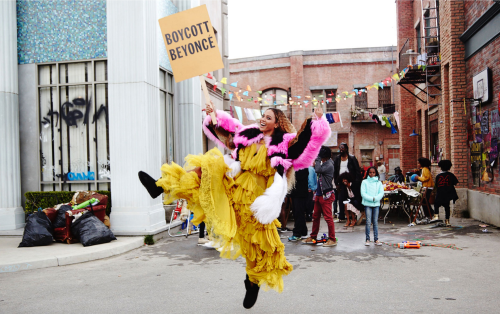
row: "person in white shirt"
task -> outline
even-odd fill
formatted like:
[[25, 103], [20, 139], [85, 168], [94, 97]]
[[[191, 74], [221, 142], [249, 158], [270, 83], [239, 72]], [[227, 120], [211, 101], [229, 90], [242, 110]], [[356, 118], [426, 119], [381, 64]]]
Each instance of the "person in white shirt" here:
[[385, 181], [386, 172], [386, 168], [384, 164], [380, 161], [377, 163], [378, 167], [377, 170], [379, 174], [379, 180], [381, 181]]

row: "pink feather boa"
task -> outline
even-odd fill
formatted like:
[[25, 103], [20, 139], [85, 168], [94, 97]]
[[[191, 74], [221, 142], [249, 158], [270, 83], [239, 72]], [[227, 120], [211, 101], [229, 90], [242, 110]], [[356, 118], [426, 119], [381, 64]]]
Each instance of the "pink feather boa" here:
[[331, 130], [325, 116], [320, 119], [312, 119], [311, 124], [311, 128], [312, 134], [309, 142], [306, 147], [304, 151], [297, 159], [293, 160], [293, 166], [296, 171], [307, 168], [312, 164], [312, 162], [317, 156], [321, 147], [331, 135]]
[[281, 165], [283, 166], [285, 171], [287, 171], [292, 165], [292, 161], [288, 159], [283, 159], [282, 157], [276, 156], [274, 157], [272, 157], [270, 161], [273, 168], [279, 166], [277, 165]]
[[277, 145], [271, 145], [272, 136], [266, 137], [265, 136], [265, 141], [268, 152], [267, 150], [268, 157], [276, 153], [281, 153], [288, 157], [288, 143], [296, 137], [296, 133], [285, 133], [283, 136], [283, 141]]
[[241, 133], [246, 130], [251, 129], [257, 129], [259, 128], [257, 124], [251, 124], [253, 125], [249, 125], [241, 127], [235, 135], [233, 141], [236, 147], [241, 144], [241, 145], [245, 147], [259, 142], [264, 136], [262, 133], [255, 137], [251, 139], [250, 139], [243, 135]]

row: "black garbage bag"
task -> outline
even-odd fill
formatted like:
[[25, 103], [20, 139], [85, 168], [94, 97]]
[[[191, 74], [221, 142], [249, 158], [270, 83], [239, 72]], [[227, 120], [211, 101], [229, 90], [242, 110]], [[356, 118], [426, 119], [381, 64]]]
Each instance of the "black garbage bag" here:
[[90, 246], [105, 243], [111, 242], [112, 240], [116, 240], [115, 236], [94, 214], [90, 211], [85, 213], [79, 218], [71, 224], [71, 232], [74, 237], [79, 239], [83, 246]]
[[62, 228], [66, 226], [66, 218], [65, 213], [70, 210], [72, 210], [72, 207], [68, 205], [63, 205], [57, 210], [57, 214], [55, 219], [53, 223], [53, 228]]
[[22, 242], [20, 243], [18, 247], [24, 247], [43, 246], [51, 244], [53, 241], [53, 228], [51, 222], [44, 212], [38, 211], [29, 216], [24, 230]]

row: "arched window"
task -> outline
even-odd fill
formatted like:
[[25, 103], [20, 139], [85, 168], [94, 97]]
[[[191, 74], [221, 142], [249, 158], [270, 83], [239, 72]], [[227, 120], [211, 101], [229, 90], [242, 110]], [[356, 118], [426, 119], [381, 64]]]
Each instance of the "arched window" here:
[[289, 110], [289, 106], [285, 106], [288, 102], [288, 91], [278, 88], [271, 88], [264, 91], [261, 96], [262, 100], [260, 103], [261, 109], [263, 112], [269, 108], [276, 108], [282, 110], [290, 120], [289, 114], [292, 112]]

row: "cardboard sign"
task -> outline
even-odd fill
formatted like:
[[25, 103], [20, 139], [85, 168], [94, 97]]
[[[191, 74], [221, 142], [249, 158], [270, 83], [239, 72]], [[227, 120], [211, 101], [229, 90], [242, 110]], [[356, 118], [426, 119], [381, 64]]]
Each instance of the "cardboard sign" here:
[[187, 79], [220, 69], [224, 67], [213, 28], [211, 24], [206, 4], [198, 7], [177, 13], [163, 18], [159, 20], [162, 35], [176, 82], [180, 82]]

